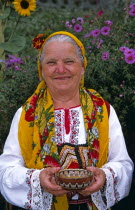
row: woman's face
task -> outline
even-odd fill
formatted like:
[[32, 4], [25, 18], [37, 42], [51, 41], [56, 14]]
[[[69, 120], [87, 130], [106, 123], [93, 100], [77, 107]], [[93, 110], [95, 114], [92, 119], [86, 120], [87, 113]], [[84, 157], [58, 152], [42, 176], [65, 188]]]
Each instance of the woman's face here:
[[44, 50], [45, 54], [45, 56], [42, 62], [42, 74], [45, 81], [51, 93], [57, 93], [60, 91], [71, 91], [76, 90], [78, 89], [81, 78], [81, 77], [84, 73], [84, 68], [82, 62], [81, 62], [74, 45], [68, 42], [67, 42], [54, 41], [47, 44]]

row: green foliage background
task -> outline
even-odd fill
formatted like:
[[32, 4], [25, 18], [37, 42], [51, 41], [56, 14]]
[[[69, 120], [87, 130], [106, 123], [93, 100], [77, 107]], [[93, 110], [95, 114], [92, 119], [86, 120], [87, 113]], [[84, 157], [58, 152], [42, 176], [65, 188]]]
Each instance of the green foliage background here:
[[[50, 33], [61, 30], [66, 30], [76, 35], [84, 44], [88, 61], [88, 66], [85, 75], [85, 86], [97, 90], [108, 102], [114, 106], [120, 120], [125, 137], [129, 153], [132, 159], [135, 160], [134, 146], [133, 148], [135, 137], [135, 64], [128, 64], [124, 61], [123, 56], [119, 49], [122, 46], [126, 46], [130, 48], [135, 48], [135, 17], [128, 16], [126, 11], [124, 11], [124, 5], [121, 5], [121, 7], [112, 9], [112, 11], [104, 11], [103, 16], [97, 16], [98, 10], [89, 10], [85, 11], [76, 9], [67, 9], [45, 8], [37, 7], [36, 11], [29, 17], [19, 17], [19, 22], [16, 28], [16, 22], [18, 19], [18, 15], [12, 8], [4, 34], [5, 42], [9, 40], [13, 28], [15, 28], [13, 37], [23, 36], [25, 40], [20, 51], [10, 53], [7, 49], [5, 52], [5, 58], [8, 58], [8, 54], [12, 54], [17, 57], [21, 57], [24, 62], [20, 67], [23, 70], [15, 70], [12, 66], [12, 68], [1, 67], [2, 75], [0, 85], [0, 153], [2, 153], [3, 146], [9, 131], [12, 119], [16, 111], [26, 100], [33, 92], [39, 82], [37, 71], [37, 50], [33, 49], [32, 44], [32, 40], [36, 35], [48, 32]], [[100, 38], [104, 40], [102, 47], [99, 50], [92, 42], [92, 37], [84, 38], [84, 35], [89, 33], [91, 30], [105, 26], [104, 20], [109, 20], [113, 22], [109, 36], [100, 35]], [[65, 26], [65, 22], [76, 18], [81, 16], [84, 20], [83, 29], [81, 32], [75, 32], [72, 27], [71, 29]], [[103, 51], [109, 51], [110, 55], [110, 59], [104, 61], [100, 58]], [[14, 44], [15, 50], [18, 44], [13, 40], [11, 40]], [[88, 52], [91, 50], [87, 47], [92, 45], [92, 52]], [[119, 97], [122, 93], [123, 97]]]

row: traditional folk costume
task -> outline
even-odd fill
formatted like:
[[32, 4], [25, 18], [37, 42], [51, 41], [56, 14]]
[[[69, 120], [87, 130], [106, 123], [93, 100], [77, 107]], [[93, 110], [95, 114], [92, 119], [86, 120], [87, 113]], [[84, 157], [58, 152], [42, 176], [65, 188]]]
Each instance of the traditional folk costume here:
[[[96, 91], [89, 89], [85, 89], [83, 85], [83, 77], [80, 86], [80, 106], [63, 109], [62, 107], [54, 110], [52, 98], [45, 82], [42, 80], [34, 93], [16, 113], [12, 123], [10, 132], [4, 147], [4, 152], [0, 157], [0, 180], [1, 192], [7, 201], [12, 204], [26, 209], [49, 210], [53, 209], [60, 210], [67, 210], [71, 204], [77, 205], [85, 203], [88, 209], [94, 210], [98, 209], [103, 210], [107, 209], [123, 198], [128, 195], [130, 188], [132, 178], [133, 164], [127, 152], [121, 127], [113, 107], [106, 102]], [[39, 174], [42, 169], [51, 166], [60, 166], [63, 168], [85, 168], [88, 166], [95, 166], [103, 169], [106, 175], [106, 182], [101, 190], [89, 196], [83, 196], [76, 192], [70, 192], [62, 197], [56, 197], [42, 189], [40, 185]], [[52, 36], [59, 34], [64, 34], [72, 37], [81, 49], [84, 57], [84, 68], [87, 64], [84, 48], [81, 42], [74, 36], [67, 32], [56, 32], [47, 38], [44, 43]], [[41, 79], [40, 59], [39, 61], [39, 74]]]

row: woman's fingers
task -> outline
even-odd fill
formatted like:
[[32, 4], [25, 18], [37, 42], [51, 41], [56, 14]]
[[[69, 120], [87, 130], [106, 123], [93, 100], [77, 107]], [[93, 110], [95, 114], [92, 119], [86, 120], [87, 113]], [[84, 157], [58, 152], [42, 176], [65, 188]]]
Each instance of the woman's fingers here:
[[56, 173], [62, 168], [58, 167], [49, 167], [45, 169], [40, 172], [40, 181], [41, 185], [45, 191], [46, 191], [56, 196], [61, 196], [65, 194], [66, 193], [68, 192], [65, 190], [60, 186], [56, 184], [55, 177], [55, 173]]
[[94, 180], [92, 184], [84, 189], [85, 190], [83, 190], [79, 193], [85, 196], [87, 196], [91, 194], [100, 190], [103, 186], [105, 182], [106, 178], [106, 176], [103, 170], [99, 168], [95, 167], [88, 167], [87, 170], [92, 171], [94, 175]]
[[47, 190], [49, 189], [52, 190], [57, 190], [59, 189], [57, 188], [62, 189], [60, 186], [56, 184], [55, 179], [55, 173], [59, 171], [61, 169], [58, 167], [49, 167], [45, 169], [40, 172], [40, 177], [39, 175], [40, 179], [40, 182], [42, 187]]

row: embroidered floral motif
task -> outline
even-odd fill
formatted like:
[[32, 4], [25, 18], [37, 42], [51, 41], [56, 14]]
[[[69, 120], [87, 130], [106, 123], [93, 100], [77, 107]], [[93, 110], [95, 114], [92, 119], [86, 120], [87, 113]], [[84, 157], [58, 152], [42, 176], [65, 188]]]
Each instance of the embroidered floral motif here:
[[[49, 120], [53, 118], [54, 115], [52, 111], [51, 112], [52, 105], [47, 109], [42, 111], [42, 114], [46, 116], [47, 123], [46, 121], [46, 127], [44, 129], [42, 134], [40, 133], [39, 132], [40, 143], [41, 149], [38, 151], [35, 162], [36, 164], [38, 157], [43, 162], [45, 166], [59, 166], [59, 158], [57, 150], [56, 141], [56, 137], [55, 139], [53, 135], [50, 141], [48, 140], [50, 132], [52, 132], [54, 128], [54, 124], [50, 121]], [[39, 124], [39, 131], [40, 129], [40, 122]], [[39, 117], [39, 122], [41, 121]]]
[[[93, 101], [94, 109], [92, 111], [91, 116], [88, 116], [86, 113], [86, 121], [88, 125], [88, 128], [87, 133], [89, 133], [90, 134], [86, 137], [88, 138], [87, 141], [89, 145], [90, 150], [89, 151], [88, 156], [91, 160], [91, 165], [96, 166], [97, 163], [99, 159], [99, 151], [100, 147], [99, 140], [99, 133], [97, 125], [94, 124], [96, 121], [98, 117], [101, 122], [103, 118], [103, 108], [102, 106], [104, 102], [101, 98], [97, 96], [97, 92], [96, 91], [91, 93], [89, 90], [86, 90], [87, 92], [91, 97]], [[84, 110], [86, 109], [84, 108], [83, 108]]]
[[43, 207], [43, 190], [40, 185], [40, 177], [39, 179], [40, 170], [35, 170], [32, 175], [31, 181], [32, 191], [32, 209], [36, 210], [41, 209], [41, 210], [46, 209], [44, 205]]
[[64, 132], [64, 110], [55, 110], [55, 128], [56, 140], [57, 144], [63, 144], [61, 143], [65, 141], [65, 140], [63, 135], [62, 135]]
[[32, 173], [36, 170], [28, 170], [26, 174], [27, 175], [26, 182], [29, 188], [29, 191], [27, 195], [28, 202], [25, 203], [24, 208], [27, 209], [33, 209], [31, 208], [32, 194], [31, 181]]
[[92, 195], [92, 200], [97, 208], [98, 209], [103, 210], [107, 210], [107, 208], [105, 204], [102, 199], [101, 192], [99, 191], [97, 192], [92, 194], [91, 197]]
[[103, 118], [103, 107], [102, 107], [104, 103], [104, 100], [101, 98], [100, 97], [96, 91], [91, 93], [89, 90], [86, 90], [87, 92], [91, 97], [93, 101], [94, 107], [94, 109], [92, 113], [92, 122], [94, 123], [96, 120], [95, 115], [96, 117], [96, 112], [98, 112], [98, 117], [100, 120], [101, 122]]
[[[96, 206], [96, 207], [102, 209], [100, 210], [108, 209], [109, 206], [113, 206], [120, 198], [120, 196], [117, 190], [117, 184], [115, 182], [115, 174], [113, 170], [109, 167], [105, 167], [105, 166], [101, 169], [105, 172], [106, 176], [106, 182], [105, 184], [100, 191], [97, 192], [92, 194], [92, 199]], [[117, 197], [116, 199], [116, 195], [117, 193]]]
[[44, 210], [50, 210], [52, 205], [52, 203], [53, 195], [47, 192], [43, 191], [43, 202]]
[[114, 185], [114, 180], [112, 174], [109, 169], [108, 167], [104, 167], [101, 169], [105, 172], [106, 176], [106, 181], [104, 185], [100, 191], [99, 189], [99, 191], [92, 194], [92, 199], [95, 204], [97, 208], [103, 210], [108, 209], [108, 207], [113, 206], [115, 204], [115, 200]]
[[42, 148], [49, 134], [48, 128], [46, 127], [43, 132], [43, 134], [39, 134], [40, 138], [40, 144]]
[[27, 209], [31, 209], [40, 210], [38, 209], [45, 210], [49, 210], [51, 209], [52, 201], [52, 194], [49, 193], [42, 190], [40, 184], [39, 176], [40, 170], [28, 170], [27, 172], [27, 176], [26, 183], [28, 184], [29, 190], [27, 197], [28, 198], [28, 202], [25, 203], [24, 208]]
[[34, 121], [34, 113], [35, 109], [32, 107], [30, 107], [27, 111], [25, 117], [26, 121], [30, 121], [28, 122]]
[[99, 152], [97, 150], [93, 149], [90, 151], [89, 150], [88, 156], [91, 160], [92, 159], [94, 164], [96, 164], [98, 159], [99, 159]]
[[[66, 130], [64, 122], [65, 122], [65, 110], [63, 109], [59, 109], [61, 110], [55, 110], [55, 122], [56, 136], [56, 140], [57, 144], [60, 144], [65, 143], [65, 130]], [[69, 110], [69, 119], [70, 119], [69, 121], [70, 125], [69, 125], [71, 133], [70, 134], [69, 143], [76, 144], [78, 144], [78, 140], [79, 126], [80, 123], [79, 118], [79, 111], [77, 110]]]
[[113, 179], [114, 181], [113, 182], [114, 186], [114, 190], [115, 202], [117, 203], [119, 201], [120, 197], [119, 193], [117, 189], [118, 179], [115, 175], [115, 173], [112, 168], [108, 167], [106, 168], [109, 169], [112, 174]]
[[79, 118], [79, 112], [76, 110], [71, 110], [71, 117], [72, 121], [71, 132], [72, 130], [70, 138], [70, 143], [78, 145], [76, 144], [78, 144], [78, 140], [79, 126], [80, 123]]
[[88, 124], [88, 129], [92, 129], [92, 124], [93, 126], [92, 118], [91, 120], [89, 116], [86, 116], [86, 117]]
[[45, 165], [50, 166], [60, 167], [60, 163], [59, 165], [58, 161], [56, 161], [56, 159], [48, 155], [46, 155], [44, 159], [44, 161]]
[[32, 97], [29, 104], [27, 104], [25, 108], [26, 112], [25, 117], [26, 121], [30, 122], [34, 121], [35, 116], [34, 113], [36, 108], [36, 104], [38, 99], [38, 95], [34, 94], [36, 95], [32, 95], [34, 96]]
[[93, 142], [93, 147], [98, 150], [99, 150], [99, 141], [96, 139], [94, 139]]

